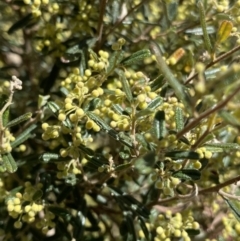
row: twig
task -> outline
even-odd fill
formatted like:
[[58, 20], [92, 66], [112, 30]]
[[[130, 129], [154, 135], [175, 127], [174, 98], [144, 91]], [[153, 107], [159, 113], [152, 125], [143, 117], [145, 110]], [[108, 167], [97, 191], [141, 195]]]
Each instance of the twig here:
[[237, 94], [240, 90], [240, 86], [233, 91], [233, 93], [228, 96], [223, 100], [218, 103], [215, 107], [209, 109], [202, 113], [197, 117], [190, 122], [185, 128], [176, 135], [178, 139], [184, 135], [186, 133], [192, 129], [199, 124], [201, 120], [207, 117], [211, 114], [221, 109]]
[[104, 22], [103, 20], [106, 7], [106, 0], [101, 0], [100, 7], [100, 11], [98, 23], [97, 34], [97, 45], [96, 49], [99, 50], [102, 43], [102, 35]]
[[[220, 61], [229, 57], [235, 52], [239, 50], [240, 50], [240, 45], [236, 47], [226, 53], [223, 54], [208, 64], [207, 63], [206, 69], [207, 69], [214, 65]], [[187, 80], [184, 84], [186, 85], [187, 84], [192, 80], [197, 77], [198, 73], [195, 74], [191, 77], [188, 79]]]

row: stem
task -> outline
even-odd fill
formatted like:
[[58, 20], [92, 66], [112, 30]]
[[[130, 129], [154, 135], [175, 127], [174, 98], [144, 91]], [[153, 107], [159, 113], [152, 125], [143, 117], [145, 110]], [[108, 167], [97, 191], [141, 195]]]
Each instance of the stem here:
[[99, 50], [102, 44], [102, 36], [104, 23], [103, 20], [106, 7], [106, 2], [108, 1], [104, 0], [101, 0], [100, 7], [100, 11], [98, 23], [97, 34], [97, 45], [96, 47], [97, 51]]
[[211, 114], [221, 109], [237, 94], [240, 90], [240, 86], [238, 86], [234, 92], [228, 96], [223, 100], [218, 103], [214, 108], [211, 108], [202, 113], [197, 117], [190, 122], [185, 128], [176, 135], [178, 139], [184, 135], [186, 133], [192, 129], [199, 124], [199, 122], [203, 119], [207, 117]]
[[[236, 47], [226, 53], [223, 54], [208, 64], [207, 63], [206, 69], [207, 69], [214, 65], [220, 61], [229, 57], [235, 52], [239, 50], [240, 50], [240, 45]], [[189, 83], [192, 80], [198, 76], [198, 73], [196, 73], [185, 82], [185, 85]]]
[[[233, 184], [239, 181], [240, 181], [240, 176], [236, 176], [238, 177], [235, 177], [222, 183], [215, 186], [203, 189], [199, 191], [198, 190], [198, 195], [203, 195], [209, 193], [219, 192], [220, 190], [226, 186]], [[147, 205], [149, 206], [160, 205], [165, 204], [163, 203], [169, 204], [169, 202], [180, 200], [178, 196], [174, 196], [176, 197], [167, 198], [162, 200], [152, 202]]]

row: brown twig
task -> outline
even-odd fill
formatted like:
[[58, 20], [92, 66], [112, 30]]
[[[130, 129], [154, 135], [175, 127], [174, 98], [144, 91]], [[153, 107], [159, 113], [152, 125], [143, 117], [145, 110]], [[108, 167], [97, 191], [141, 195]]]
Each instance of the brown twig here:
[[98, 23], [97, 33], [97, 37], [96, 50], [98, 51], [100, 48], [102, 44], [102, 37], [104, 22], [103, 20], [105, 12], [106, 6], [106, 2], [108, 1], [104, 0], [101, 0], [100, 5], [100, 11]]
[[[225, 187], [235, 183], [238, 181], [240, 181], [240, 176], [236, 176], [238, 177], [235, 177], [222, 183], [215, 186], [203, 189], [198, 191], [198, 195], [201, 195], [209, 193], [219, 192], [219, 190]], [[169, 198], [168, 198], [157, 201], [154, 201], [148, 204], [149, 207], [156, 205], [168, 204], [168, 203], [179, 200], [180, 201], [182, 200], [177, 196]]]
[[202, 113], [197, 117], [190, 122], [185, 128], [176, 135], [178, 139], [184, 135], [186, 133], [192, 129], [199, 124], [201, 120], [207, 117], [211, 114], [221, 109], [237, 94], [240, 90], [240, 86], [239, 86], [232, 93], [223, 100], [218, 103], [215, 107], [209, 109]]
[[[214, 65], [220, 61], [229, 57], [231, 57], [232, 54], [237, 51], [240, 50], [240, 45], [236, 47], [226, 53], [223, 54], [208, 64], [207, 63], [206, 69], [207, 69]], [[197, 77], [198, 73], [196, 73], [185, 82], [185, 85], [189, 83], [192, 80]]]

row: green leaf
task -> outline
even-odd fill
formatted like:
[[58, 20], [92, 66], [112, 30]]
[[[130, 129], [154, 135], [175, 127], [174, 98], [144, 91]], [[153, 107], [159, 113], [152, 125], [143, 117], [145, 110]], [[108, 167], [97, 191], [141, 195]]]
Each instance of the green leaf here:
[[238, 150], [240, 149], [240, 145], [236, 143], [208, 143], [204, 145], [205, 148], [210, 151], [212, 150], [214, 152], [221, 152], [229, 150]]
[[163, 101], [164, 100], [160, 97], [157, 97], [154, 99], [149, 103], [147, 108], [152, 109], [150, 110], [154, 110], [161, 105], [162, 105]]
[[46, 95], [46, 96], [39, 95], [38, 98], [38, 109], [40, 109], [47, 104], [48, 100], [50, 97], [50, 95]]
[[236, 218], [240, 223], [240, 210], [239, 201], [235, 200], [231, 200], [224, 197], [223, 197], [229, 207]]
[[32, 196], [32, 200], [35, 202], [40, 199], [43, 195], [43, 194], [42, 190], [38, 189], [39, 190], [35, 191], [34, 195]]
[[184, 123], [183, 112], [181, 108], [180, 107], [176, 107], [175, 110], [175, 116], [176, 128], [177, 132], [181, 131], [184, 127]]
[[[202, 27], [198, 27], [194, 28], [188, 29], [185, 31], [185, 33], [190, 34], [198, 35], [202, 35], [204, 34], [203, 31]], [[216, 32], [216, 28], [215, 30], [214, 26], [207, 26], [206, 29], [208, 34], [212, 34]]]
[[188, 234], [190, 236], [195, 236], [200, 234], [200, 230], [196, 229], [185, 229], [185, 230]]
[[120, 80], [122, 84], [123, 90], [126, 95], [127, 98], [130, 103], [131, 103], [133, 99], [132, 92], [130, 88], [130, 86], [127, 80], [123, 71], [118, 69], [114, 70], [116, 71], [120, 78]]
[[58, 217], [60, 216], [61, 217], [66, 221], [70, 221], [71, 220], [71, 216], [69, 212], [64, 208], [57, 206], [48, 206], [48, 211], [49, 211], [53, 213]]
[[47, 163], [48, 162], [51, 160], [57, 160], [62, 157], [58, 154], [54, 153], [45, 153], [41, 155], [40, 158], [40, 159], [44, 159], [42, 160]]
[[143, 49], [141, 50], [140, 50], [134, 53], [128, 57], [122, 60], [121, 64], [126, 65], [131, 65], [137, 63], [141, 60], [147, 57], [150, 57], [151, 55], [151, 53], [149, 49]]
[[132, 166], [132, 163], [127, 163], [119, 165], [115, 168], [115, 171], [120, 171], [128, 169]]
[[31, 118], [32, 117], [32, 113], [29, 112], [25, 114], [20, 116], [20, 117], [17, 118], [7, 123], [6, 127], [9, 128], [13, 126], [18, 125], [18, 124], [27, 120]]
[[230, 113], [228, 111], [224, 110], [220, 110], [218, 113], [219, 115], [226, 123], [236, 127], [240, 127], [240, 123], [238, 119]]
[[204, 43], [206, 48], [209, 53], [212, 53], [212, 47], [210, 39], [208, 34], [206, 21], [205, 10], [203, 6], [203, 4], [201, 0], [199, 0], [197, 4], [198, 8], [199, 8], [200, 20], [201, 25], [203, 32]]
[[184, 104], [190, 113], [192, 109], [191, 100], [189, 96], [185, 91], [183, 86], [179, 82], [171, 71], [169, 67], [166, 63], [162, 56], [160, 49], [158, 44], [152, 41], [150, 45], [152, 51], [154, 55], [155, 53], [158, 68], [166, 79], [168, 84], [172, 87], [178, 99], [184, 103]]
[[122, 115], [124, 111], [124, 109], [118, 104], [113, 104], [112, 107], [116, 113], [119, 113], [117, 114]]
[[107, 74], [109, 75], [114, 69], [122, 60], [124, 56], [124, 51], [120, 50], [121, 51], [114, 51], [111, 55], [109, 61], [109, 65], [107, 69]]
[[31, 137], [31, 131], [35, 129], [38, 126], [34, 124], [30, 126], [25, 130], [18, 136], [16, 137], [15, 141], [14, 141], [11, 143], [11, 147], [14, 148], [21, 144], [29, 138]]
[[6, 168], [6, 172], [7, 171], [11, 173], [14, 173], [17, 169], [17, 165], [11, 154], [12, 153], [9, 153], [2, 156], [2, 157], [4, 164]]
[[173, 159], [173, 160], [182, 159], [194, 159], [198, 160], [200, 157], [198, 153], [193, 151], [169, 151], [171, 152], [166, 152], [165, 155], [167, 157], [169, 157]]
[[104, 131], [108, 132], [113, 129], [107, 124], [106, 124], [104, 120], [103, 120], [95, 114], [93, 112], [89, 112], [89, 111], [85, 114], [87, 114], [87, 116], [95, 122], [96, 122], [96, 124], [100, 126]]
[[136, 230], [135, 232], [134, 221], [132, 215], [128, 215], [130, 214], [126, 215], [126, 220], [128, 228], [128, 236], [126, 241], [137, 241]]
[[217, 43], [219, 43], [223, 42], [230, 36], [233, 26], [232, 22], [230, 21], [224, 20], [221, 24], [218, 30], [217, 35], [217, 40], [216, 38]]
[[177, 171], [172, 173], [172, 176], [183, 180], [199, 180], [201, 176], [201, 172], [196, 169], [182, 169], [184, 170]]
[[50, 110], [55, 114], [57, 114], [60, 109], [60, 108], [55, 102], [51, 101], [47, 102], [47, 105]]
[[142, 217], [138, 217], [138, 220], [142, 230], [144, 234], [147, 241], [151, 240], [151, 237], [148, 229], [146, 225], [146, 223]]
[[153, 92], [161, 88], [162, 88], [162, 87], [164, 83], [164, 77], [161, 73], [157, 78], [152, 81], [150, 85], [151, 87], [151, 91], [153, 91]]
[[23, 28], [29, 24], [34, 18], [32, 14], [33, 13], [30, 13], [28, 14], [24, 17], [15, 23], [9, 28], [8, 33], [9, 34], [11, 34], [16, 31]]
[[167, 132], [165, 124], [165, 112], [163, 111], [159, 111], [155, 114], [154, 121], [154, 128], [156, 136], [159, 140], [163, 139], [166, 136]]

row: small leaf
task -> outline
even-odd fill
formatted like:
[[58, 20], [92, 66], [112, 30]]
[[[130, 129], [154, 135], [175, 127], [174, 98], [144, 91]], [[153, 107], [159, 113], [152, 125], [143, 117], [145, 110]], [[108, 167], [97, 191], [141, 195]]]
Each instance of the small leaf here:
[[39, 95], [38, 98], [38, 109], [40, 109], [47, 104], [48, 100], [50, 97], [50, 95], [46, 95], [46, 96]]
[[200, 230], [196, 229], [185, 229], [185, 230], [188, 234], [190, 236], [195, 236], [200, 234]]
[[144, 50], [140, 50], [134, 53], [128, 57], [122, 60], [121, 64], [126, 65], [131, 65], [135, 63], [137, 63], [141, 60], [147, 57], [150, 57], [151, 55], [151, 54], [150, 50], [146, 49], [142, 49]]
[[159, 111], [155, 114], [154, 121], [154, 128], [156, 136], [159, 140], [163, 139], [166, 136], [167, 132], [165, 124], [165, 112], [163, 111]]
[[229, 207], [236, 218], [240, 223], [240, 210], [239, 201], [235, 200], [231, 200], [224, 197], [223, 197]]
[[43, 196], [43, 194], [42, 190], [38, 189], [37, 192], [36, 190], [32, 197], [32, 201], [36, 202], [38, 200]]
[[147, 108], [154, 110], [161, 105], [162, 105], [163, 101], [164, 100], [160, 97], [157, 97], [154, 99], [149, 103]]
[[11, 173], [14, 173], [17, 169], [17, 165], [11, 154], [12, 153], [10, 153], [3, 155], [2, 158], [7, 171]]
[[114, 51], [113, 55], [112, 53], [109, 60], [109, 65], [107, 69], [107, 74], [109, 75], [114, 69], [122, 60], [124, 56], [124, 51], [120, 51], [122, 50], [118, 51]]
[[144, 234], [147, 241], [151, 240], [150, 234], [145, 222], [143, 218], [142, 217], [138, 217], [138, 220], [140, 224], [142, 230]]
[[230, 21], [229, 21], [226, 20], [222, 22], [219, 29], [217, 33], [217, 40], [215, 40], [219, 43], [223, 42], [230, 36], [233, 26], [232, 22]]
[[47, 104], [48, 108], [55, 114], [59, 112], [58, 111], [60, 110], [60, 108], [55, 102], [51, 101], [50, 100]]
[[194, 159], [198, 160], [200, 157], [198, 153], [193, 151], [172, 151], [170, 152], [166, 152], [165, 155], [167, 157], [169, 157], [173, 159], [173, 160], [182, 159]]
[[151, 87], [151, 91], [155, 91], [159, 89], [160, 88], [162, 88], [164, 81], [164, 77], [161, 73], [157, 78], [152, 81], [150, 85]]
[[[185, 32], [185, 33], [190, 34], [199, 35], [203, 35], [203, 29], [200, 27], [195, 27], [197, 28], [187, 29]], [[215, 28], [212, 26], [207, 26], [206, 29], [208, 34], [212, 34], [216, 32]]]
[[136, 231], [135, 230], [134, 223], [132, 215], [127, 214], [129, 215], [126, 216], [126, 220], [128, 228], [128, 236], [126, 241], [137, 241]]
[[18, 124], [31, 118], [32, 117], [32, 113], [29, 112], [25, 114], [20, 116], [20, 117], [17, 118], [7, 123], [6, 127], [9, 128], [13, 126], [18, 125]]
[[28, 14], [24, 17], [15, 23], [9, 28], [8, 33], [9, 34], [11, 34], [16, 31], [22, 28], [23, 28], [31, 22], [34, 18], [32, 14], [33, 13], [30, 13]]
[[112, 107], [116, 113], [119, 113], [117, 114], [122, 115], [124, 111], [124, 109], [118, 104], [113, 104]]
[[219, 114], [219, 115], [226, 123], [236, 127], [240, 127], [240, 123], [238, 119], [230, 113], [228, 111], [224, 110], [220, 110], [218, 114]]
[[212, 47], [210, 39], [208, 34], [206, 21], [205, 10], [203, 6], [202, 0], [199, 0], [197, 4], [198, 8], [199, 8], [200, 20], [201, 26], [203, 31], [203, 35], [204, 43], [206, 48], [209, 53], [212, 53]]
[[71, 217], [70, 213], [64, 208], [56, 206], [50, 206], [48, 207], [48, 211], [49, 211], [53, 213], [58, 217], [60, 216], [61, 217], [65, 220], [68, 221], [70, 221]]
[[150, 44], [151, 49], [153, 53], [156, 57], [157, 65], [159, 69], [164, 76], [167, 81], [167, 82], [173, 89], [178, 99], [184, 103], [190, 113], [191, 111], [191, 106], [192, 106], [190, 97], [185, 91], [183, 85], [179, 83], [179, 82], [176, 78], [163, 58], [158, 44], [152, 41]]
[[102, 119], [92, 112], [87, 112], [87, 114], [86, 112], [87, 116], [99, 125], [104, 131], [109, 132], [111, 130], [113, 129], [107, 124], [106, 124], [104, 120], [102, 120]]
[[15, 142], [14, 140], [11, 144], [11, 147], [14, 148], [21, 144], [29, 138], [31, 137], [31, 133], [29, 133], [37, 127], [38, 126], [34, 124], [34, 125], [29, 126], [26, 130], [23, 131], [20, 135], [16, 137]]
[[177, 132], [181, 131], [184, 127], [184, 123], [183, 112], [181, 108], [180, 107], [176, 107], [175, 110], [175, 116], [176, 128]]
[[201, 176], [200, 170], [199, 172], [197, 169], [182, 169], [184, 170], [177, 171], [172, 173], [172, 176], [183, 180], [199, 180]]
[[57, 160], [62, 157], [58, 154], [54, 153], [45, 153], [41, 155], [40, 158], [40, 159], [44, 159], [42, 160], [47, 163], [48, 162], [51, 160]]
[[240, 149], [240, 145], [236, 143], [208, 143], [204, 145], [205, 148], [209, 150], [209, 149], [214, 148], [222, 150], [220, 151], [233, 150], [238, 150]]
[[118, 165], [115, 169], [115, 171], [121, 171], [127, 169], [129, 169], [132, 165], [132, 163], [126, 163], [124, 164]]
[[131, 103], [133, 99], [132, 92], [130, 88], [130, 86], [127, 80], [123, 71], [121, 70], [116, 69], [115, 71], [116, 71], [120, 78], [120, 80], [122, 84], [123, 90], [126, 95], [127, 98], [130, 103]]

